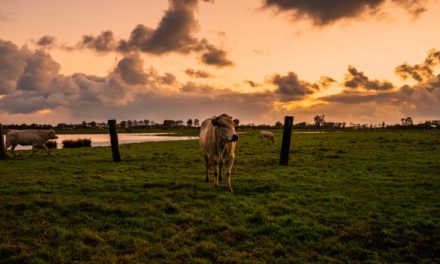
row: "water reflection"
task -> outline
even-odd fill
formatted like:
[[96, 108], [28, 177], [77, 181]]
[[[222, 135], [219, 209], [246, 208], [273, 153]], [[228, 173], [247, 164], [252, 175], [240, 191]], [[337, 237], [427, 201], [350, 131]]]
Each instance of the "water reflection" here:
[[[173, 136], [173, 133], [118, 133], [119, 144], [138, 143], [143, 142], [172, 141], [187, 140], [193, 140], [198, 139], [198, 137], [190, 136]], [[58, 134], [57, 145], [58, 149], [62, 148], [62, 140], [75, 140], [80, 138], [83, 139], [92, 139], [92, 147], [110, 146], [110, 138], [108, 134]], [[31, 146], [22, 146], [18, 145], [16, 149], [21, 150], [31, 149]]]

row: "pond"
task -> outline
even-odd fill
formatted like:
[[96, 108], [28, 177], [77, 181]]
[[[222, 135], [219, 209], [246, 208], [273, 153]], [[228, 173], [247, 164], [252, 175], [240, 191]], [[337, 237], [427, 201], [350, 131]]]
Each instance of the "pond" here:
[[[144, 142], [171, 141], [186, 140], [195, 140], [199, 137], [189, 136], [176, 136], [172, 133], [118, 133], [119, 144], [139, 143]], [[63, 145], [62, 142], [64, 140], [75, 140], [80, 138], [83, 139], [92, 139], [92, 147], [110, 146], [110, 139], [109, 134], [58, 134], [57, 144], [57, 148], [61, 149]], [[19, 145], [15, 148], [18, 150], [24, 150], [31, 149], [31, 146], [21, 146]]]

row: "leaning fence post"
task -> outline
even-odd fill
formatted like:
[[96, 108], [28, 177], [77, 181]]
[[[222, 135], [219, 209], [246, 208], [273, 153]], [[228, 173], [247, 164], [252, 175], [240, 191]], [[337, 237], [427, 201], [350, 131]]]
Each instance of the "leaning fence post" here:
[[121, 160], [120, 154], [119, 151], [118, 137], [116, 129], [116, 120], [112, 119], [113, 120], [108, 120], [109, 130], [110, 136], [111, 146], [113, 157], [113, 161], [116, 162], [120, 162]]
[[5, 146], [4, 141], [2, 128], [2, 124], [0, 124], [0, 160], [5, 160], [7, 158]]
[[280, 160], [279, 165], [282, 166], [286, 166], [288, 165], [289, 155], [289, 151], [290, 147], [292, 130], [293, 120], [293, 116], [285, 116], [284, 126], [282, 142], [280, 156]]

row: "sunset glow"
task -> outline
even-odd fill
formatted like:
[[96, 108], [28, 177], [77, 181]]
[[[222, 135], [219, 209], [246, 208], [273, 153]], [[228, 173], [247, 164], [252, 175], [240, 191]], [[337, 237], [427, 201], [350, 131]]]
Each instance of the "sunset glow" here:
[[43, 1], [3, 0], [0, 4], [0, 119], [7, 123], [36, 122], [77, 122], [83, 120], [104, 121], [111, 117], [119, 119], [149, 119], [159, 121], [168, 118], [178, 119], [203, 118], [225, 112], [245, 122], [273, 123], [287, 115], [295, 115], [295, 121], [311, 121], [314, 115], [325, 114], [329, 120], [353, 122], [398, 122], [402, 116], [412, 116], [415, 121], [438, 119], [440, 111], [439, 43], [440, 3], [436, 1], [370, 1], [361, 1], [345, 6], [327, 6], [327, 2], [313, 7], [299, 4], [295, 1], [244, 0], [239, 3], [233, 0], [211, 1], [204, 0], [100, 1]]

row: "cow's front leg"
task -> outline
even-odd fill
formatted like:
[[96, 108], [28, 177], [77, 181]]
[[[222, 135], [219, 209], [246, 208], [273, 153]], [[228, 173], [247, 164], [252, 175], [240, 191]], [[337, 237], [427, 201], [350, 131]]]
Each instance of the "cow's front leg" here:
[[231, 173], [233, 164], [235, 160], [235, 156], [233, 154], [228, 160], [226, 164], [226, 168], [227, 182], [228, 189], [232, 194], [233, 192], [231, 181]]
[[215, 182], [215, 186], [218, 187], [219, 185], [219, 176], [218, 178], [219, 172], [219, 167], [217, 163], [216, 163], [214, 167], [214, 172]]
[[41, 145], [44, 146], [42, 147], [46, 150], [48, 157], [50, 155], [50, 151], [48, 147], [47, 148], [46, 144]]
[[35, 156], [34, 155], [37, 150], [38, 146], [36, 145], [32, 145], [32, 152], [31, 156]]

